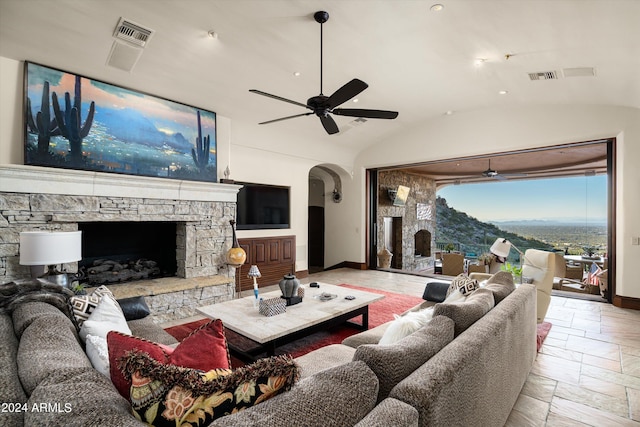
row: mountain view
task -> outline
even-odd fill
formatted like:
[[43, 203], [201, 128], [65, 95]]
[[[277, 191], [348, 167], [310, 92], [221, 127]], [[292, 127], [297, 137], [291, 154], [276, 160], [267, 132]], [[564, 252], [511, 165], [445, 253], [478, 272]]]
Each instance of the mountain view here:
[[[589, 247], [599, 254], [606, 254], [607, 234], [607, 224], [585, 224], [564, 222], [542, 221], [509, 221], [490, 223], [480, 221], [464, 212], [459, 211], [449, 206], [445, 198], [437, 197], [436, 202], [436, 222], [435, 241], [440, 245], [454, 244], [455, 249], [468, 254], [474, 254], [478, 255], [489, 251], [490, 247], [498, 237], [505, 238], [511, 242], [522, 251], [531, 248], [545, 250], [561, 250], [573, 255], [583, 254]], [[512, 251], [511, 256], [515, 261], [518, 257], [517, 251]]]

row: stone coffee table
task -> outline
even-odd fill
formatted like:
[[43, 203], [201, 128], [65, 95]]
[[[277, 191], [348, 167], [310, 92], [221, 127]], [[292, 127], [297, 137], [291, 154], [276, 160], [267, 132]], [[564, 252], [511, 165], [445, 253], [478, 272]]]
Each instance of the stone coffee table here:
[[[254, 360], [256, 355], [266, 352], [268, 356], [273, 355], [277, 347], [332, 326], [347, 322], [361, 329], [368, 330], [368, 305], [383, 298], [383, 295], [322, 283], [319, 288], [312, 288], [305, 284], [305, 296], [301, 303], [286, 307], [287, 312], [269, 317], [261, 315], [253, 303], [254, 295], [198, 308], [198, 312], [212, 319], [221, 319], [227, 331], [227, 337], [229, 348], [235, 355], [245, 360]], [[280, 290], [259, 295], [262, 299], [277, 298], [281, 296]], [[323, 293], [338, 295], [335, 299], [323, 301], [316, 297]], [[346, 321], [358, 316], [362, 316], [361, 324], [350, 323]], [[345, 299], [346, 296], [354, 296], [352, 300]]]

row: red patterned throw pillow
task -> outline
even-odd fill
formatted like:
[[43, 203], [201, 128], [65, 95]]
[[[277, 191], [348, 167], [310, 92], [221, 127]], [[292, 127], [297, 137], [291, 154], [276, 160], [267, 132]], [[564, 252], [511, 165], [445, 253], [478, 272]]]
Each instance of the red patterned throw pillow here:
[[234, 370], [217, 369], [205, 373], [192, 369], [163, 364], [142, 352], [128, 352], [118, 360], [118, 365], [124, 377], [131, 382], [131, 394], [130, 401], [136, 418], [152, 426], [204, 426], [221, 417], [251, 407], [291, 388], [299, 378], [299, 367], [290, 356], [274, 356], [270, 358], [261, 359], [254, 363]]
[[150, 341], [145, 339], [112, 331], [107, 336], [107, 341], [110, 365], [109, 369], [112, 382], [123, 397], [129, 399], [131, 382], [124, 377], [117, 366], [117, 360], [130, 351], [137, 351], [146, 353], [149, 357], [161, 363], [196, 369], [205, 372], [214, 369], [229, 369], [231, 365], [227, 344], [222, 321], [217, 319], [209, 322], [196, 329], [187, 337], [172, 351], [165, 346]]

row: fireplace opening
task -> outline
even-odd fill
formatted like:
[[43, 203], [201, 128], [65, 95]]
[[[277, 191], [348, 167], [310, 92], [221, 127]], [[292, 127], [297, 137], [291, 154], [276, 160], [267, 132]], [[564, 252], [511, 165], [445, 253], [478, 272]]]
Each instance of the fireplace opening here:
[[427, 230], [422, 229], [418, 231], [414, 236], [415, 250], [415, 257], [431, 257], [431, 233]]
[[176, 253], [176, 223], [172, 222], [86, 222], [77, 224], [82, 232], [82, 259], [79, 263], [79, 271], [84, 274], [89, 286], [94, 286], [154, 278], [175, 276], [177, 268]]

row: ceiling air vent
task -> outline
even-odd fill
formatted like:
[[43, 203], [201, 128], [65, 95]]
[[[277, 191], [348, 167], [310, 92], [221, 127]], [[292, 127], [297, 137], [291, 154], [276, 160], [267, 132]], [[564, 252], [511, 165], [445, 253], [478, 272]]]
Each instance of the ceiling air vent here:
[[529, 73], [529, 77], [531, 81], [540, 80], [551, 80], [558, 79], [556, 71], [547, 71], [545, 72], [539, 72]]
[[592, 67], [581, 67], [579, 68], [565, 68], [562, 70], [564, 78], [575, 77], [595, 77], [595, 69]]
[[113, 37], [120, 39], [144, 48], [155, 31], [145, 28], [131, 21], [124, 18], [121, 18], [116, 28]]

